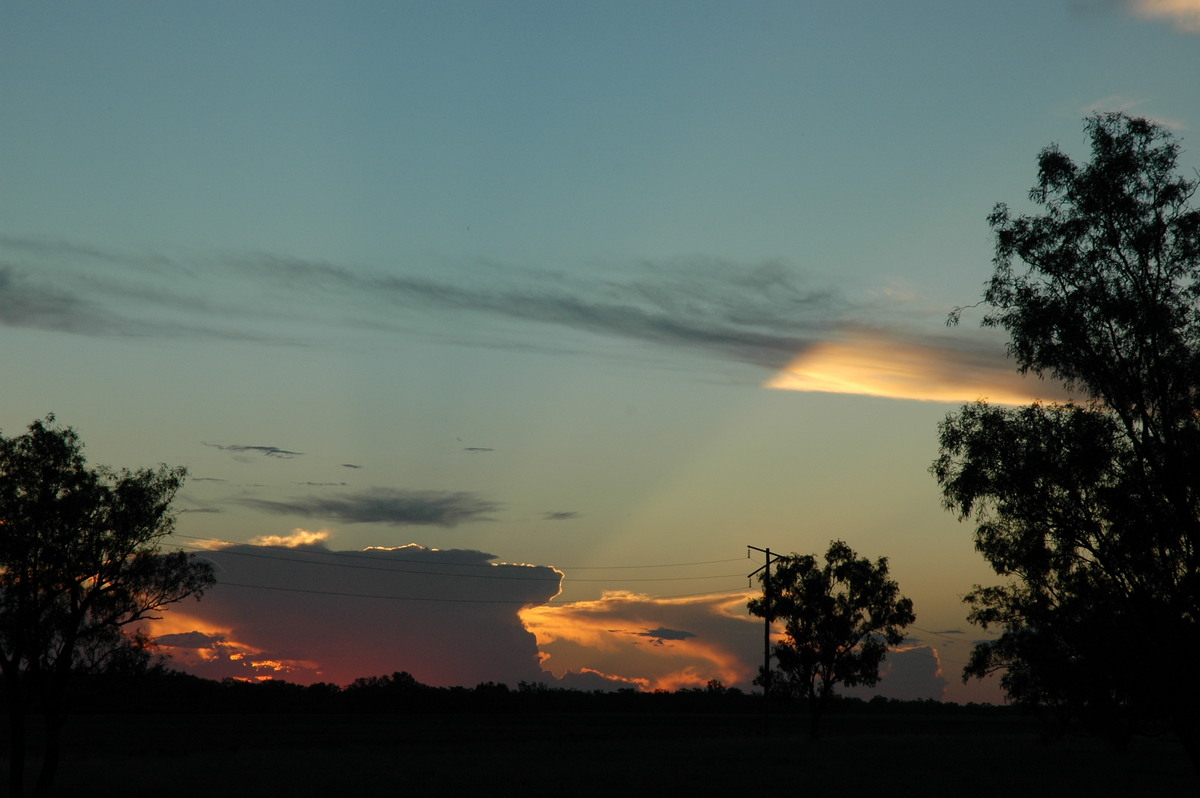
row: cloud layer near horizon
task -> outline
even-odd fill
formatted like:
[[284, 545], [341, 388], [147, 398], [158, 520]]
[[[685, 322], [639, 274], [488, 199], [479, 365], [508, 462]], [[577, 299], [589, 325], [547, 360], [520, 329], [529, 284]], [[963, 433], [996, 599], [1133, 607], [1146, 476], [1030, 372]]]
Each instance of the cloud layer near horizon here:
[[344, 684], [360, 677], [407, 671], [428, 685], [473, 685], [483, 681], [537, 681], [542, 676], [535, 637], [524, 629], [516, 613], [523, 606], [544, 603], [558, 593], [561, 573], [549, 567], [492, 563], [494, 555], [472, 550], [436, 550], [413, 544], [397, 548], [336, 551], [325, 547], [322, 534], [297, 530], [290, 540], [272, 539], [269, 545], [230, 545], [201, 554], [216, 567], [218, 582], [199, 602], [177, 605], [150, 629], [181, 668], [208, 678], [279, 678], [300, 683], [323, 681]]
[[[199, 602], [176, 605], [148, 629], [177, 667], [207, 678], [280, 679], [305, 684], [321, 681], [344, 685], [358, 678], [406, 671], [427, 685], [473, 686], [484, 681], [545, 683], [585, 690], [629, 687], [645, 690], [703, 687], [712, 679], [750, 691], [762, 651], [762, 623], [745, 611], [750, 592], [667, 598], [609, 591], [599, 600], [554, 604], [564, 573], [552, 567], [493, 563], [494, 555], [472, 550], [436, 550], [417, 545], [349, 551], [329, 549], [328, 532], [297, 529], [292, 535], [257, 538], [252, 544], [228, 545], [201, 553], [217, 568], [218, 583]], [[889, 655], [881, 684], [868, 693], [905, 698], [942, 698], [946, 684], [935, 649], [917, 642]]]

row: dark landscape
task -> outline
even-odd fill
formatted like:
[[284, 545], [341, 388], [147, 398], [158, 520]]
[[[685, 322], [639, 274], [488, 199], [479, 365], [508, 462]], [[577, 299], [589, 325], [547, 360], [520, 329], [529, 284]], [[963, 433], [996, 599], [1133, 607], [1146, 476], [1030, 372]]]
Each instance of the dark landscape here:
[[824, 795], [1120, 796], [1192, 794], [1196, 783], [1180, 744], [1170, 737], [1136, 737], [1123, 752], [1076, 726], [1051, 731], [1042, 718], [1016, 708], [919, 702], [841, 700], [825, 719], [820, 739], [810, 740], [805, 713], [776, 706], [768, 721], [763, 715], [761, 696], [717, 689], [656, 693], [585, 693], [525, 684], [516, 689], [490, 683], [470, 689], [430, 688], [399, 675], [359, 681], [347, 687], [205, 682], [191, 677], [108, 686], [80, 699], [91, 708], [71, 718], [64, 733], [62, 765], [54, 796], [209, 796], [214, 794], [263, 796], [488, 794], [552, 796], [783, 794]]

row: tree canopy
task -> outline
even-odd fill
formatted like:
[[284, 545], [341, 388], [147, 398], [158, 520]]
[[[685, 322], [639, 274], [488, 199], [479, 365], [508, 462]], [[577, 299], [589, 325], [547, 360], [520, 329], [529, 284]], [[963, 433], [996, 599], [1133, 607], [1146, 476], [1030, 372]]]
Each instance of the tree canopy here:
[[26, 710], [36, 703], [46, 720], [46, 750], [36, 792], [48, 790], [56, 765], [58, 733], [67, 710], [67, 689], [73, 675], [82, 669], [102, 667], [137, 650], [144, 641], [125, 632], [136, 621], [152, 618], [159, 609], [193, 595], [198, 596], [214, 581], [211, 565], [181, 552], [162, 553], [159, 543], [174, 527], [170, 504], [186, 473], [183, 468], [129, 471], [87, 466], [77, 432], [55, 425], [53, 416], [32, 423], [24, 435], [0, 439], [0, 664], [11, 726], [10, 790], [14, 796], [22, 794]]
[[794, 554], [775, 560], [775, 574], [761, 574], [765, 595], [749, 602], [750, 613], [783, 624], [785, 638], [773, 647], [781, 678], [775, 682], [809, 700], [812, 735], [817, 735], [820, 716], [833, 697], [835, 684], [873, 686], [879, 680], [879, 667], [886, 655], [887, 647], [902, 642], [904, 629], [915, 620], [910, 599], [900, 596], [898, 584], [889, 577], [886, 557], [873, 562], [857, 555], [844, 541], [832, 541], [821, 565], [815, 556]]
[[1086, 120], [1092, 160], [1078, 165], [1055, 145], [1042, 150], [1030, 200], [1041, 212], [1016, 216], [1000, 203], [988, 218], [995, 237], [994, 273], [984, 292], [985, 325], [1003, 328], [1010, 336], [1009, 351], [1020, 371], [1062, 382], [1078, 399], [1063, 404], [1005, 408], [976, 402], [947, 417], [939, 429], [940, 454], [931, 467], [947, 508], [975, 522], [975, 545], [1006, 583], [976, 589], [967, 596], [972, 621], [1001, 632], [999, 639], [977, 645], [963, 677], [1003, 671], [1002, 684], [1014, 701], [1063, 707], [1096, 721], [1119, 739], [1144, 723], [1171, 723], [1200, 767], [1195, 720], [1200, 694], [1189, 674], [1200, 656], [1200, 212], [1189, 206], [1198, 183], [1177, 174], [1180, 146], [1168, 130], [1144, 119], [1106, 113]]

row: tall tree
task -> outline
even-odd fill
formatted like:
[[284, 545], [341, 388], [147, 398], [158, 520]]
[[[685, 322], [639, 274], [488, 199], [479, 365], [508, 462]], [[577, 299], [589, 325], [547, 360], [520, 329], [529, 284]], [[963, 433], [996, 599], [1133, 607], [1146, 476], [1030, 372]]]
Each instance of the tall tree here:
[[1147, 720], [1172, 723], [1200, 770], [1196, 731], [1200, 692], [1190, 675], [1200, 656], [1200, 212], [1189, 206], [1198, 183], [1176, 174], [1180, 145], [1168, 131], [1150, 121], [1106, 113], [1086, 120], [1092, 160], [1079, 165], [1054, 145], [1038, 156], [1038, 178], [1028, 197], [1042, 212], [1015, 217], [1003, 203], [988, 217], [995, 236], [994, 272], [982, 300], [990, 308], [982, 323], [1009, 332], [1009, 352], [1021, 372], [1059, 381], [1075, 391], [1078, 402], [1005, 409], [977, 402], [948, 417], [940, 427], [940, 455], [931, 467], [947, 508], [976, 521], [975, 545], [1006, 583], [977, 589], [967, 596], [973, 621], [1002, 632], [997, 640], [977, 645], [963, 678], [1003, 671], [1002, 684], [1014, 701], [1063, 707], [1102, 724], [1119, 739]]
[[68, 691], [72, 675], [84, 667], [99, 667], [142, 643], [136, 636], [124, 633], [131, 623], [150, 618], [164, 606], [201, 593], [214, 582], [211, 565], [181, 552], [162, 553], [159, 543], [174, 528], [169, 506], [186, 473], [183, 468], [130, 471], [87, 467], [77, 432], [55, 425], [53, 416], [32, 423], [23, 435], [0, 439], [0, 666], [10, 721], [10, 793], [17, 797], [25, 792], [26, 718], [31, 707], [39, 708], [46, 724], [44, 760], [34, 792], [45, 795], [57, 769], [59, 734], [66, 716]]
[[817, 737], [821, 717], [833, 697], [836, 684], [873, 686], [879, 681], [879, 667], [885, 658], [888, 646], [902, 642], [904, 629], [915, 621], [911, 599], [900, 596], [898, 584], [889, 577], [886, 557], [873, 562], [858, 555], [843, 541], [832, 541], [821, 565], [815, 556], [794, 554], [775, 560], [775, 573], [760, 575], [765, 595], [749, 602], [750, 613], [783, 624], [785, 638], [773, 647], [781, 678], [773, 681], [809, 701], [811, 736]]

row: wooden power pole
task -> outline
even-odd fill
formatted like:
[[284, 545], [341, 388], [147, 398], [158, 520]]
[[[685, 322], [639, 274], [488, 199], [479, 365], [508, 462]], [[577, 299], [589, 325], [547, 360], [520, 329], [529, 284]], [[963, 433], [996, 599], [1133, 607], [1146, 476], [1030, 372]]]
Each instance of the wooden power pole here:
[[752, 578], [761, 571], [763, 572], [764, 604], [764, 663], [762, 675], [764, 694], [764, 724], [769, 722], [769, 708], [771, 688], [771, 669], [770, 664], [771, 656], [770, 633], [773, 616], [772, 610], [771, 565], [775, 560], [780, 559], [780, 555], [773, 554], [769, 548], [760, 548], [753, 546], [747, 546], [748, 550], [757, 551], [764, 554], [765, 560], [764, 565], [749, 574], [748, 578]]

